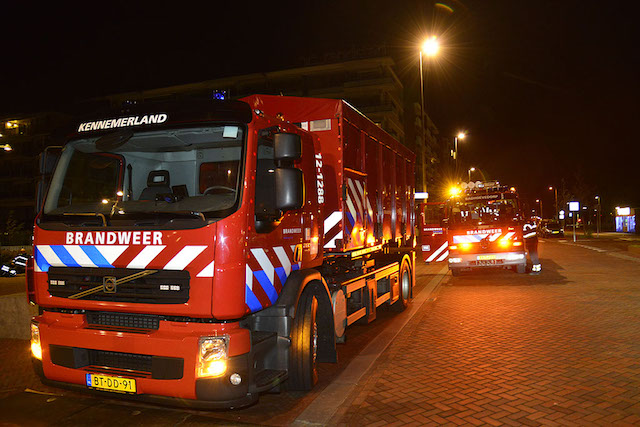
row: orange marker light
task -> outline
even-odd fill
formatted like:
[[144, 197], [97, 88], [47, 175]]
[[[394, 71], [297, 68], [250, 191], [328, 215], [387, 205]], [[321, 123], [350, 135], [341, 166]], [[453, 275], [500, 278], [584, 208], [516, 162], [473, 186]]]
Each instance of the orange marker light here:
[[505, 248], [510, 246], [511, 243], [510, 240], [506, 239], [501, 239], [498, 241], [498, 245], [502, 248]]
[[470, 250], [471, 248], [471, 243], [465, 242], [460, 244], [460, 249], [463, 250]]

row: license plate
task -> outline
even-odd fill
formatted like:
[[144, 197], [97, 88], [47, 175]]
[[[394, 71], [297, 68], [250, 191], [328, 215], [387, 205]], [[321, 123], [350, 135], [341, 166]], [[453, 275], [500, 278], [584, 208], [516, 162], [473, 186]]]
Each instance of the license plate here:
[[496, 255], [478, 255], [477, 258], [477, 260], [492, 260], [496, 259]]
[[108, 376], [86, 373], [86, 383], [88, 387], [104, 390], [123, 393], [136, 393], [136, 383], [135, 379]]

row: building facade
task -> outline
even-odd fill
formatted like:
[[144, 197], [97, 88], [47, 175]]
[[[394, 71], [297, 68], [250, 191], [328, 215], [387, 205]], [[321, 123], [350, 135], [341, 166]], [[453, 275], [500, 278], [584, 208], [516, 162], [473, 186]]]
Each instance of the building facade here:
[[[389, 55], [372, 58], [356, 59], [271, 72], [250, 74], [135, 92], [121, 93], [86, 101], [86, 110], [93, 110], [97, 106], [119, 108], [127, 104], [155, 100], [175, 100], [191, 98], [210, 98], [219, 95], [234, 99], [253, 94], [270, 94], [290, 96], [344, 99], [399, 141], [414, 151], [418, 157], [417, 165], [416, 188], [420, 192], [437, 165], [436, 145], [438, 130], [426, 114], [427, 133], [427, 144], [422, 144], [421, 122], [419, 104], [411, 105], [409, 117], [405, 117], [404, 87], [394, 70], [395, 62]], [[38, 155], [47, 146], [56, 144], [52, 136], [53, 130], [69, 123], [71, 116], [59, 113], [46, 113], [20, 117], [5, 117], [3, 124], [4, 129], [0, 144], [9, 144], [14, 149], [9, 152], [3, 152], [0, 161], [0, 204], [3, 208], [0, 214], [0, 228], [11, 214], [29, 229], [35, 213], [35, 195], [38, 176]], [[407, 122], [412, 124], [406, 135]]]

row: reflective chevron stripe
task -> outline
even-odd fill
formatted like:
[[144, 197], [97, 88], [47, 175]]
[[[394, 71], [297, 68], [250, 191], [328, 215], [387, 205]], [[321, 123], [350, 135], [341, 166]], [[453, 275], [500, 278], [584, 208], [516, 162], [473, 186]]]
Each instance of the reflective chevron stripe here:
[[447, 249], [436, 261], [436, 262], [440, 262], [445, 260], [449, 255], [449, 251]]
[[275, 303], [287, 279], [291, 272], [299, 269], [302, 264], [294, 262], [294, 256], [296, 249], [296, 245], [284, 246], [261, 248], [251, 248], [249, 252], [249, 258], [246, 266], [245, 277], [245, 303], [251, 312], [254, 312], [271, 305]]
[[[442, 253], [445, 251], [448, 246], [448, 242], [444, 242], [441, 246], [428, 257], [426, 261], [429, 262], [431, 262]], [[436, 260], [439, 261], [440, 261], [440, 259]]]
[[[35, 250], [35, 272], [47, 272], [51, 266], [56, 267], [63, 267], [114, 268], [117, 261], [124, 252], [132, 246], [126, 245], [36, 245]], [[197, 246], [185, 246], [164, 265], [160, 268], [167, 270], [184, 270], [208, 247], [204, 245]], [[168, 247], [164, 245], [140, 246], [140, 252], [125, 267], [132, 269], [145, 269], [162, 252]], [[199, 272], [195, 277], [213, 277], [213, 262]]]
[[342, 215], [342, 211], [333, 211], [331, 215], [324, 220], [324, 248], [330, 249], [332, 248], [336, 248], [336, 239], [342, 239], [343, 233], [341, 227]]

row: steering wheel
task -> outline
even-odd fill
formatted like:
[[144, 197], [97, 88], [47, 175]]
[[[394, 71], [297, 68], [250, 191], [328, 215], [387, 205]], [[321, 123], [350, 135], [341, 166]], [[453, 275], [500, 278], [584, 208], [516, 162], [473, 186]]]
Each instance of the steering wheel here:
[[219, 185], [215, 186], [213, 186], [209, 187], [201, 194], [206, 195], [211, 191], [216, 190], [225, 190], [229, 192], [236, 192], [236, 189], [230, 187]]

